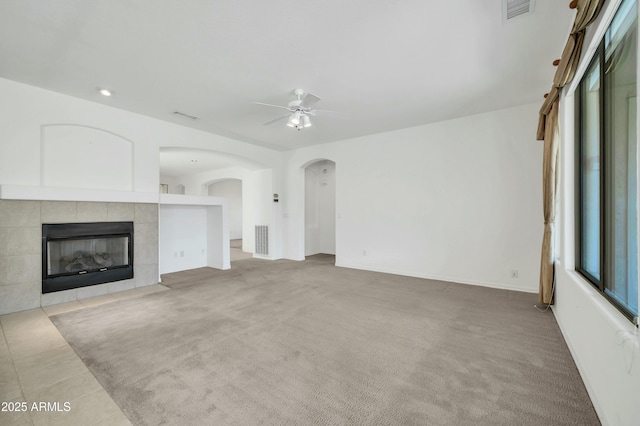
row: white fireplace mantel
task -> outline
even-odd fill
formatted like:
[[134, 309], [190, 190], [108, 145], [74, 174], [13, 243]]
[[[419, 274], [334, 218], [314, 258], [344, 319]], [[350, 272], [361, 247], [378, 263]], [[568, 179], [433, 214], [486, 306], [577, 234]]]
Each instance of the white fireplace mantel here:
[[156, 192], [140, 192], [77, 188], [69, 188], [38, 186], [23, 185], [0, 184], [0, 199], [13, 200], [65, 201], [109, 202], [151, 203], [154, 204], [159, 204], [160, 194]]

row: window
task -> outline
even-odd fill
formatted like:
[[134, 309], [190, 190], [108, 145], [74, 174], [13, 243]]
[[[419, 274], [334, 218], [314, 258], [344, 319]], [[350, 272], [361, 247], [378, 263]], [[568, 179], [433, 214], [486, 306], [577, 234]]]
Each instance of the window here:
[[637, 0], [623, 0], [594, 57], [580, 83], [577, 93], [577, 136], [576, 269], [598, 289], [610, 301], [629, 318], [638, 317], [638, 219], [637, 128]]

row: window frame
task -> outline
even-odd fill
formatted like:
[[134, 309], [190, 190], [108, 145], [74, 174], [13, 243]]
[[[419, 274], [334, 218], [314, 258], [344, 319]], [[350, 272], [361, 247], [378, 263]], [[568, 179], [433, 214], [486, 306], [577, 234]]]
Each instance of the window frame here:
[[[605, 38], [604, 34], [575, 90], [575, 117], [574, 121], [575, 129], [575, 186], [574, 190], [575, 200], [575, 270], [601, 294], [605, 299], [634, 324], [638, 326], [638, 314], [631, 311], [614, 297], [608, 294], [606, 284], [612, 280], [612, 275], [609, 269], [613, 261], [613, 256], [607, 239], [612, 224], [607, 222], [610, 208], [607, 200], [612, 190], [605, 185], [611, 180], [606, 178], [608, 173], [612, 172], [613, 164], [611, 159], [607, 157], [607, 149], [605, 145], [605, 134], [607, 130], [605, 126], [605, 103], [607, 91], [605, 81]], [[599, 194], [599, 248], [600, 280], [583, 268], [583, 203], [584, 199], [583, 172], [583, 120], [584, 115], [583, 90], [586, 83], [585, 77], [596, 63], [600, 64], [598, 77], [600, 86], [598, 101], [598, 145], [600, 169], [599, 180], [600, 189]]]
[[[604, 243], [605, 239], [604, 231], [605, 227], [604, 188], [604, 174], [603, 170], [604, 160], [603, 156], [604, 152], [604, 89], [603, 85], [604, 71], [603, 63], [604, 57], [604, 43], [601, 42], [586, 69], [585, 75], [578, 85], [575, 98], [575, 109], [577, 113], [576, 130], [577, 139], [575, 144], [576, 150], [576, 163], [575, 167], [576, 173], [575, 203], [576, 207], [575, 228], [576, 250], [576, 264], [575, 269], [600, 291], [604, 293], [604, 281], [606, 271], [604, 251], [605, 247]], [[600, 63], [598, 76], [600, 85], [598, 107], [598, 119], [599, 123], [598, 130], [598, 142], [600, 169], [599, 178], [599, 262], [600, 280], [582, 267], [583, 253], [582, 237], [583, 233], [583, 220], [582, 210], [584, 191], [582, 167], [583, 147], [582, 139], [583, 127], [583, 90], [584, 78], [596, 63]]]

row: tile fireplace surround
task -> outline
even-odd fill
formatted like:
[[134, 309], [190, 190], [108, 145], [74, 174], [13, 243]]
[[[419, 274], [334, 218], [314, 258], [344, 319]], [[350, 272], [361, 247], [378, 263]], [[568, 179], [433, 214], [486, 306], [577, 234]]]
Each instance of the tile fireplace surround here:
[[[150, 203], [63, 201], [8, 200], [0, 198], [0, 315], [60, 303], [151, 285], [158, 284], [158, 204]], [[41, 257], [42, 253], [41, 241], [42, 223], [53, 223], [108, 222], [106, 221], [134, 221], [134, 279], [125, 280], [51, 293], [42, 295]]]

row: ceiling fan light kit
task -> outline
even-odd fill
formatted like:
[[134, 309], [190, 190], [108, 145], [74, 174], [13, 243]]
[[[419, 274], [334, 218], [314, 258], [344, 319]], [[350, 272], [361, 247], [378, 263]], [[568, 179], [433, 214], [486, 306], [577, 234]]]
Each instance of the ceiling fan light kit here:
[[296, 118], [293, 114], [289, 119], [288, 123], [287, 124], [288, 127], [297, 128], [295, 129], [300, 130], [306, 127], [310, 127], [311, 123], [309, 117], [306, 115], [302, 115], [302, 118]]
[[298, 110], [296, 110], [293, 114], [292, 118], [291, 120], [293, 124], [298, 125], [300, 124], [301, 112]]

